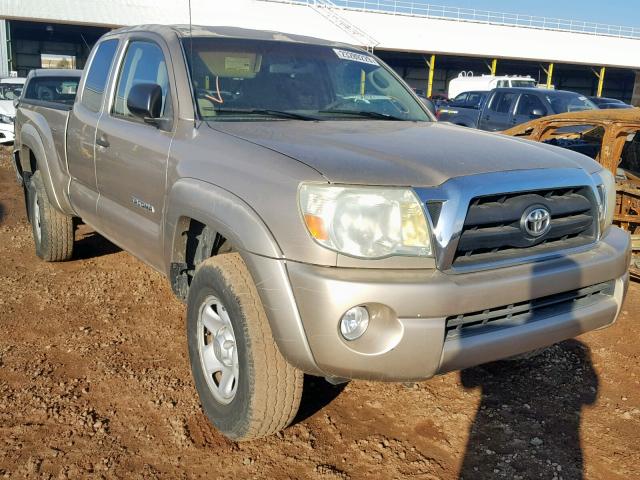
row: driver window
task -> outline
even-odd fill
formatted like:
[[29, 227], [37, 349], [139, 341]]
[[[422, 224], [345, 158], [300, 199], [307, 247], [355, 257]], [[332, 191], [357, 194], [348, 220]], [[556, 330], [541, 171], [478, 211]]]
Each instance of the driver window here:
[[119, 77], [112, 112], [116, 116], [123, 117], [127, 119], [135, 119], [134, 115], [130, 112], [127, 106], [127, 98], [132, 87], [137, 84], [146, 83], [157, 83], [162, 89], [163, 103], [161, 116], [166, 117], [171, 115], [171, 103], [169, 93], [169, 85], [167, 68], [161, 48], [154, 43], [142, 41], [133, 41], [128, 47]]
[[523, 115], [528, 116], [532, 114], [533, 110], [537, 109], [543, 111], [541, 112], [546, 112], [546, 108], [542, 102], [536, 95], [526, 94], [521, 96], [516, 112], [516, 115]]

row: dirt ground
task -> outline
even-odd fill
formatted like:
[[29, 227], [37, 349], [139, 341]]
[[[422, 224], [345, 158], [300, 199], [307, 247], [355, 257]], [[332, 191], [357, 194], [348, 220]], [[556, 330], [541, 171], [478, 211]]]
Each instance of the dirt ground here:
[[633, 284], [619, 320], [613, 327], [556, 345], [534, 360], [512, 364], [500, 362], [407, 385], [355, 381], [336, 388], [319, 379], [307, 378], [301, 412], [295, 424], [279, 435], [250, 443], [238, 444], [227, 441], [210, 426], [200, 408], [190, 374], [186, 344], [183, 305], [174, 298], [164, 278], [85, 227], [81, 227], [74, 260], [60, 264], [47, 264], [36, 259], [22, 199], [5, 149], [0, 160], [0, 478], [134, 478], [400, 479], [405, 478], [438, 479], [540, 478], [640, 479], [640, 284]]

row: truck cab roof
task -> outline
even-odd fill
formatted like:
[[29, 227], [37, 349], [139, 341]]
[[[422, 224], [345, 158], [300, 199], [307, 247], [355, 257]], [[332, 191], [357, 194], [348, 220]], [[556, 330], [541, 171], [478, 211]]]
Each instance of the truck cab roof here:
[[352, 45], [341, 43], [319, 38], [276, 31], [268, 31], [225, 26], [211, 26], [180, 24], [170, 25], [148, 24], [121, 28], [112, 31], [104, 35], [103, 38], [134, 32], [152, 32], [160, 35], [166, 38], [174, 38], [177, 34], [178, 38], [201, 37], [233, 38], [269, 41], [274, 41], [298, 43], [317, 45], [347, 47], [351, 49], [359, 49]]

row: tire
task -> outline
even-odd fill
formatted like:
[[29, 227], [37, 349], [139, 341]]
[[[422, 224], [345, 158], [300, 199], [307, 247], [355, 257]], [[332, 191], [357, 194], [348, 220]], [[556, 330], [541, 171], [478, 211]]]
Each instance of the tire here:
[[[276, 433], [291, 423], [297, 413], [302, 393], [303, 373], [287, 363], [280, 353], [272, 336], [270, 326], [257, 291], [247, 267], [238, 253], [230, 253], [210, 258], [199, 264], [189, 290], [187, 304], [187, 332], [190, 361], [194, 381], [204, 412], [215, 427], [227, 437], [236, 441], [252, 440]], [[230, 388], [224, 388], [229, 371], [236, 373]]]
[[40, 171], [36, 171], [31, 177], [27, 189], [28, 194], [29, 218], [31, 222], [36, 254], [43, 260], [50, 262], [57, 262], [69, 260], [72, 256], [74, 241], [74, 232], [73, 217], [64, 214], [57, 210], [50, 202], [43, 183]]

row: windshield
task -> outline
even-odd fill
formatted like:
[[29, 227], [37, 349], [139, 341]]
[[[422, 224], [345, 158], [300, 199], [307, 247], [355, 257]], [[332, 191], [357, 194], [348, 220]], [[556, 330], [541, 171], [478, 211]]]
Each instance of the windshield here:
[[[219, 38], [193, 38], [192, 79], [200, 117], [208, 121], [251, 120], [270, 118], [313, 120], [344, 120], [363, 119], [421, 121], [431, 121], [430, 117], [404, 84], [374, 57], [361, 52], [324, 46], [275, 41]], [[185, 51], [190, 58], [190, 39], [184, 39]]]
[[23, 87], [21, 84], [9, 83], [0, 83], [0, 100], [13, 100], [19, 98]]
[[552, 94], [547, 95], [547, 101], [551, 104], [553, 111], [557, 114], [562, 113], [597, 109], [598, 107], [586, 97], [572, 92], [563, 92], [557, 91]]

